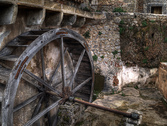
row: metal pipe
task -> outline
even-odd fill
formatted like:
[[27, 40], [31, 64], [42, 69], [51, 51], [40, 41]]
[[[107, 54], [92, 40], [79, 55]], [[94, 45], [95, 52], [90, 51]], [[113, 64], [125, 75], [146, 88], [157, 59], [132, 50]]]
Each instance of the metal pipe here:
[[94, 107], [100, 109], [111, 112], [121, 115], [125, 116], [126, 117], [131, 118], [135, 120], [138, 120], [140, 116], [139, 114], [132, 112], [134, 113], [130, 113], [124, 112], [114, 109], [109, 108], [102, 106], [94, 104], [81, 100], [71, 97], [70, 96], [69, 100], [75, 102], [87, 105], [88, 106]]

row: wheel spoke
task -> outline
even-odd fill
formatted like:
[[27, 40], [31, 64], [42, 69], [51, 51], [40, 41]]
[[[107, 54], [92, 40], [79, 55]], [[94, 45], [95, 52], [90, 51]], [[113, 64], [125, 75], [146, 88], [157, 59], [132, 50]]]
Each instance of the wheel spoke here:
[[34, 101], [44, 93], [38, 93], [37, 95], [33, 96], [30, 98], [19, 104], [14, 108], [13, 112], [15, 112], [27, 105]]
[[56, 114], [55, 115], [54, 120], [52, 124], [52, 126], [57, 126], [58, 116], [59, 111], [57, 110]]
[[63, 81], [62, 86], [62, 94], [64, 92], [64, 88], [66, 85], [66, 78], [65, 74], [64, 61], [64, 46], [63, 37], [61, 37], [61, 69], [62, 73], [61, 71], [62, 75], [62, 83]]
[[45, 86], [49, 89], [56, 93], [57, 95], [58, 97], [59, 95], [59, 98], [61, 93], [53, 88], [53, 87], [48, 84], [40, 78], [35, 75], [26, 69], [23, 71], [26, 73], [30, 76], [35, 79], [39, 82]]
[[[46, 116], [48, 121], [48, 126], [51, 126], [51, 117], [49, 111]], [[46, 97], [45, 96], [46, 108], [49, 107], [49, 99]]]
[[[45, 109], [41, 112], [38, 114], [33, 118], [27, 122], [24, 126], [30, 126], [31, 125], [39, 119], [48, 112], [52, 109], [56, 107], [56, 106], [59, 106], [59, 104], [62, 99], [61, 99], [56, 102], [52, 104], [52, 105]], [[58, 107], [57, 108], [58, 111]]]
[[88, 82], [93, 78], [91, 77], [85, 80], [85, 81], [80, 84], [75, 88], [72, 90], [72, 94], [73, 94], [79, 90]]
[[[56, 68], [53, 74], [50, 79], [50, 85], [53, 81], [53, 79], [57, 72], [59, 67], [60, 67], [61, 61], [61, 59], [60, 59]], [[67, 47], [64, 52], [64, 56], [65, 55], [67, 51]]]
[[44, 58], [43, 51], [43, 47], [40, 51], [41, 57], [42, 69], [42, 74], [44, 81], [46, 81], [45, 68]]
[[[62, 84], [62, 80], [60, 80], [60, 81], [53, 84], [51, 85], [55, 88], [61, 85]], [[71, 78], [72, 77], [70, 76], [65, 79], [67, 80]]]
[[38, 85], [33, 82], [33, 81], [28, 79], [24, 74], [22, 77], [23, 81], [24, 80], [30, 84], [35, 87], [41, 91], [45, 90], [44, 89]]
[[31, 118], [35, 117], [39, 112], [42, 104], [42, 102], [44, 98], [44, 96], [42, 96], [38, 102], [38, 103], [35, 108]]
[[75, 69], [74, 73], [69, 85], [70, 85], [71, 89], [73, 84], [73, 83], [77, 73], [82, 60], [85, 53], [85, 49], [84, 49], [81, 54], [79, 58], [76, 66]]

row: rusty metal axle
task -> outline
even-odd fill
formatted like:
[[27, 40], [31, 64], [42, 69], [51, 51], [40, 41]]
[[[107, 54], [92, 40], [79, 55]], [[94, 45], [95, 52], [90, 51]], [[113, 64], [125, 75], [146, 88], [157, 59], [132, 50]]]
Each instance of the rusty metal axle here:
[[130, 113], [125, 112], [114, 109], [109, 108], [102, 106], [91, 103], [81, 100], [77, 99], [73, 97], [71, 97], [68, 99], [72, 102], [75, 102], [87, 105], [88, 106], [95, 107], [95, 108], [107, 111], [112, 112], [117, 114], [122, 115], [126, 117], [130, 118], [134, 120], [138, 120], [140, 117], [140, 115], [139, 114], [134, 112]]

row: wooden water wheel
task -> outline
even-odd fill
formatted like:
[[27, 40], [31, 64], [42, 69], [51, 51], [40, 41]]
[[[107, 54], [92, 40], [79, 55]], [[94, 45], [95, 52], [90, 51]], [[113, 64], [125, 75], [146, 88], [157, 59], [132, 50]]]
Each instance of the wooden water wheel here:
[[[93, 93], [94, 75], [93, 66], [93, 62], [92, 58], [91, 53], [85, 40], [77, 33], [71, 30], [67, 29], [61, 29], [56, 29], [48, 30], [36, 30], [27, 32], [20, 35], [8, 43], [4, 49], [0, 51], [0, 86], [6, 88], [3, 91], [3, 95], [1, 107], [2, 107], [2, 112], [1, 116], [2, 120], [2, 126], [28, 126], [32, 125], [37, 126], [56, 126], [56, 118], [59, 105], [64, 104], [68, 99], [71, 96], [82, 98], [83, 100], [91, 102]], [[2, 87], [0, 91], [2, 94]]]

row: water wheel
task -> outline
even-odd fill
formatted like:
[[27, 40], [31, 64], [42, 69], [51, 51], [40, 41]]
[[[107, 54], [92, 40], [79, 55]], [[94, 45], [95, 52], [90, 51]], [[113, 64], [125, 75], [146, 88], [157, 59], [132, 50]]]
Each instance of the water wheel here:
[[92, 98], [93, 91], [94, 75], [93, 66], [93, 62], [90, 51], [86, 42], [79, 34], [71, 30], [67, 29], [53, 29], [48, 31], [46, 30], [36, 30], [27, 32], [20, 35], [8, 43], [4, 49], [0, 51], [0, 83], [1, 88], [0, 93], [0, 97], [3, 91], [2, 104], [1, 103], [2, 111], [1, 117], [2, 119], [2, 126], [23, 126], [21, 125], [28, 126], [32, 125], [37, 126], [56, 126], [56, 118], [59, 105], [64, 104], [68, 99], [71, 96], [82, 98], [83, 100], [91, 102]]

